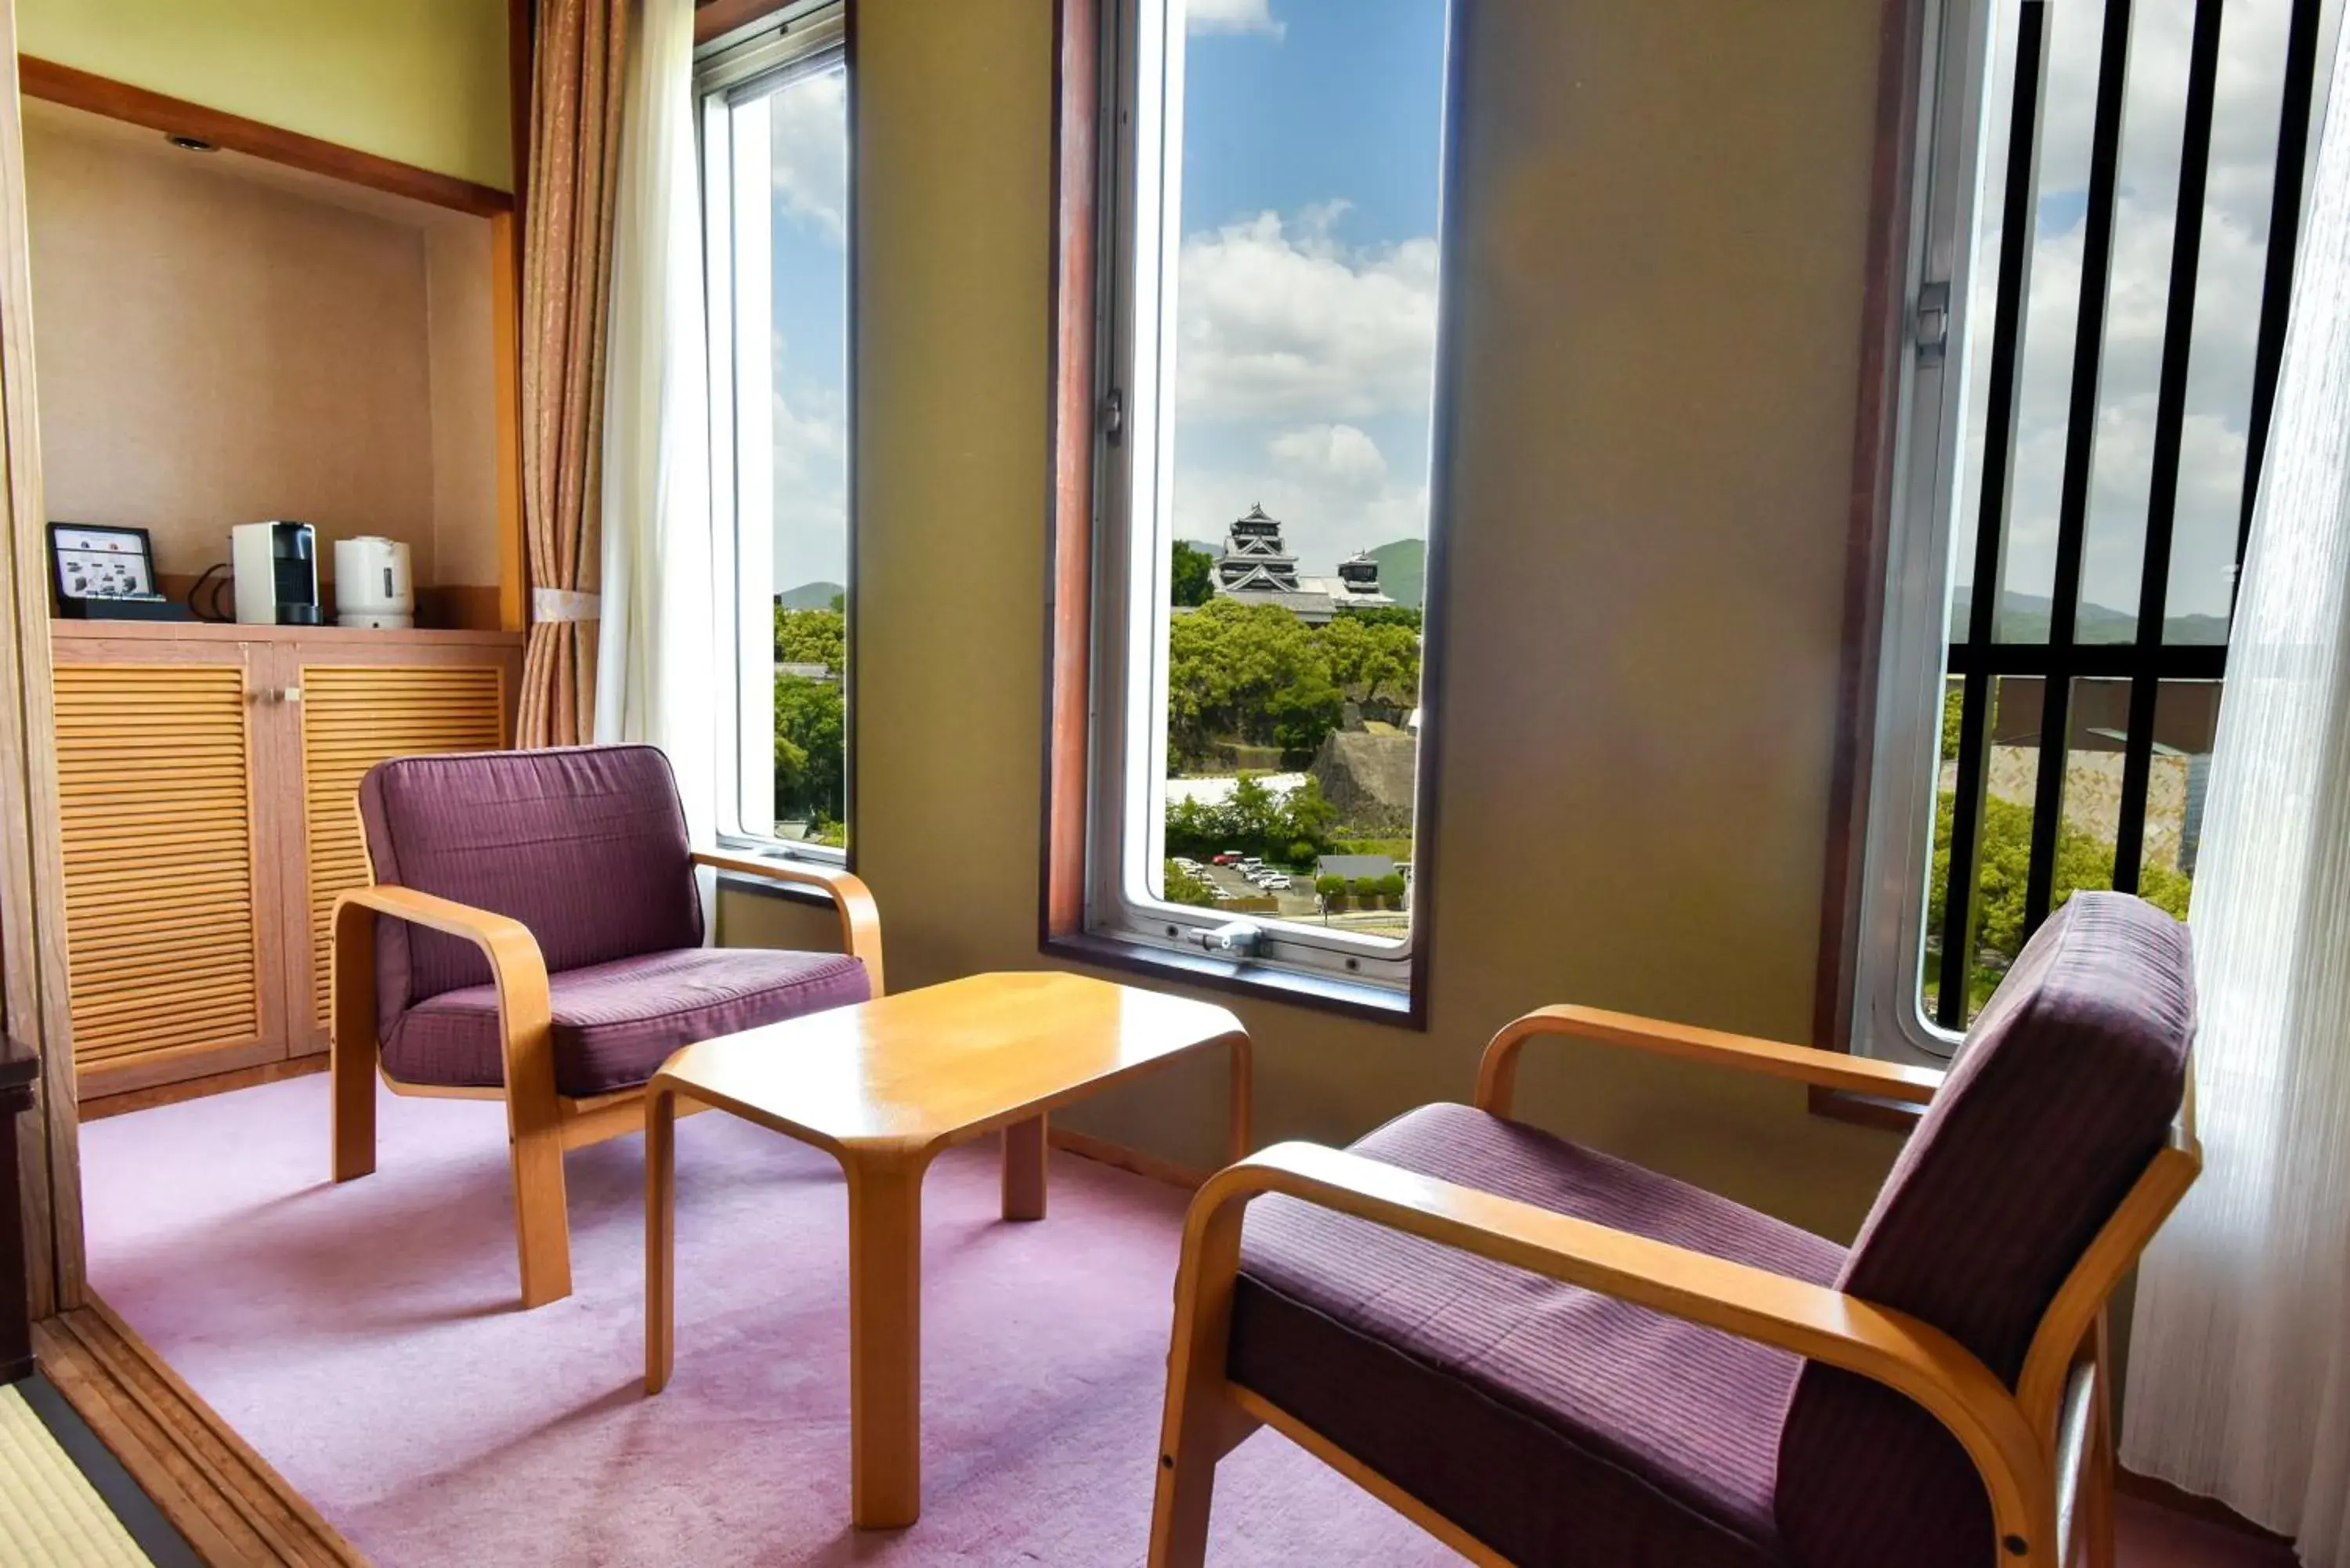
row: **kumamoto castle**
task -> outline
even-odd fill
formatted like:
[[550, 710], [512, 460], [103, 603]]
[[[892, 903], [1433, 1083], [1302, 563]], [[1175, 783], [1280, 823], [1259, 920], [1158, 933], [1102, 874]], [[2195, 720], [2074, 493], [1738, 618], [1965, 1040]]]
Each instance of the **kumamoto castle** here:
[[1301, 576], [1295, 557], [1287, 552], [1279, 521], [1268, 515], [1259, 504], [1231, 524], [1215, 572], [1215, 592], [1245, 603], [1276, 604], [1288, 608], [1309, 626], [1328, 623], [1339, 608], [1390, 607], [1396, 603], [1380, 589], [1378, 562], [1360, 552], [1339, 565], [1336, 576]]

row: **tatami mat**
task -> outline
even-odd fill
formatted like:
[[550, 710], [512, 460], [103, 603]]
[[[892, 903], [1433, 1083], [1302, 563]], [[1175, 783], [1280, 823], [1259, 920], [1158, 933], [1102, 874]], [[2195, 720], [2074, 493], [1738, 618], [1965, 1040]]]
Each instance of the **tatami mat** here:
[[0, 1563], [38, 1565], [42, 1568], [150, 1568], [151, 1561], [15, 1386], [0, 1387]]

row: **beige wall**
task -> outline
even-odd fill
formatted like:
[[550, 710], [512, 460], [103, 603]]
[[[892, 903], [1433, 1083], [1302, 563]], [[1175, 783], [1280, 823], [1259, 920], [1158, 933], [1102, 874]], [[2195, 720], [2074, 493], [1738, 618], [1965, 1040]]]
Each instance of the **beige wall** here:
[[[1469, 6], [1461, 244], [1449, 260], [1461, 310], [1457, 470], [1442, 507], [1453, 537], [1431, 1004], [1425, 1034], [1262, 1002], [1236, 1003], [1256, 1042], [1261, 1134], [1343, 1140], [1413, 1103], [1468, 1096], [1484, 1038], [1518, 1011], [1566, 998], [1794, 1039], [1808, 1030], [1832, 752], [1842, 563], [1880, 0], [1741, 7], [1700, 0], [1580, 5], [1485, 0]], [[1045, 516], [1050, 3], [868, 5], [859, 20], [858, 865], [880, 899], [895, 985], [1035, 963]], [[1888, 1137], [1807, 1116], [1800, 1091], [1579, 1047], [1537, 1052], [1521, 1091], [1530, 1118], [1693, 1178], [1818, 1230], [1844, 1235], [1858, 1221], [1892, 1152]], [[1219, 1085], [1204, 1069], [1095, 1102], [1066, 1118], [1080, 1128], [1197, 1166], [1215, 1162]], [[789, 940], [822, 928], [768, 900], [729, 897], [730, 935]]]
[[19, 47], [25, 53], [317, 138], [494, 187], [512, 190], [507, 0], [16, 0]]
[[331, 539], [372, 532], [409, 543], [419, 584], [494, 584], [497, 577], [488, 223], [226, 154], [187, 154], [150, 133], [45, 104], [28, 106], [26, 156], [47, 503], [53, 519], [150, 527], [161, 572], [191, 575], [228, 557], [228, 530], [234, 523], [288, 516], [317, 525], [323, 576], [332, 576]]
[[494, 263], [489, 223], [479, 220], [454, 218], [435, 223], [425, 233], [433, 504], [432, 509], [435, 584], [496, 587], [500, 576], [494, 317], [491, 293]]

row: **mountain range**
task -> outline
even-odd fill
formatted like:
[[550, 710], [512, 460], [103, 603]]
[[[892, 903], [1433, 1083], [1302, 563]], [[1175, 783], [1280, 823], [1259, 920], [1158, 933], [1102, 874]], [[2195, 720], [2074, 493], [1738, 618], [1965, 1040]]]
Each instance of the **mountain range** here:
[[[2002, 597], [1999, 639], [2007, 642], [2044, 642], [2049, 639], [2054, 604], [2049, 597], [2010, 591]], [[2075, 641], [2086, 644], [2111, 645], [2136, 641], [2138, 617], [2135, 611], [2121, 611], [2084, 600], [2078, 606], [2075, 619]], [[2164, 641], [2171, 645], [2207, 646], [2224, 645], [2228, 639], [2228, 618], [2205, 613], [2166, 617]], [[1950, 606], [1953, 635], [1962, 637], [1972, 602], [1969, 587], [1954, 588]]]

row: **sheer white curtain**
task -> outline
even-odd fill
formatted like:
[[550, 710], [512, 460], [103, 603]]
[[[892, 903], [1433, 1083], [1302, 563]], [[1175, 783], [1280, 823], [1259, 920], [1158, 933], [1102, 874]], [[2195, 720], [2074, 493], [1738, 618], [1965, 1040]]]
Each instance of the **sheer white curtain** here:
[[712, 565], [702, 258], [691, 88], [692, 0], [638, 0], [622, 123], [604, 418], [602, 621], [598, 670], [596, 737], [599, 742], [640, 741], [661, 746], [675, 768], [694, 843], [707, 846], [714, 830], [719, 772], [718, 712], [713, 679], [722, 644]]
[[2202, 1019], [2196, 1060], [2205, 1173], [2147, 1254], [2137, 1292], [2121, 1457], [2129, 1468], [2221, 1500], [2254, 1521], [2293, 1537], [2310, 1568], [2350, 1568], [2350, 55], [2337, 51], [2329, 115], [2309, 193], [2288, 343], [2232, 641], [2192, 907]]

